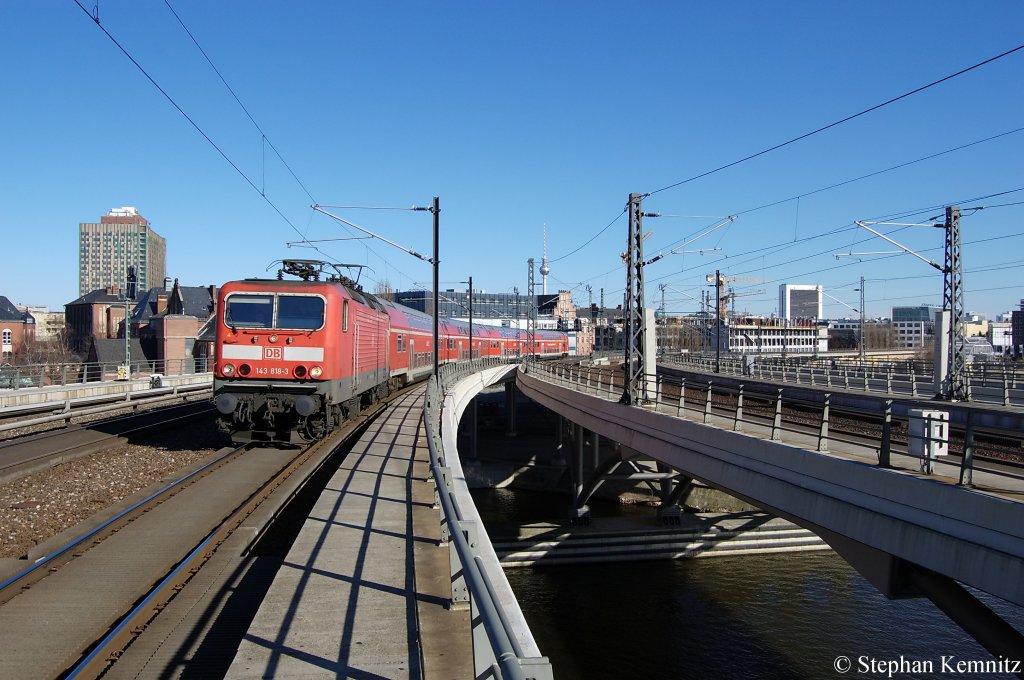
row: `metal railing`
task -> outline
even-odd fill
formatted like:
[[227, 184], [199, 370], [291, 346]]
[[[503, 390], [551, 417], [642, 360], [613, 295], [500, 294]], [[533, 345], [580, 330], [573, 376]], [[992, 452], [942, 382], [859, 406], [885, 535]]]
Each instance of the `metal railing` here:
[[551, 666], [546, 657], [529, 656], [524, 651], [496, 594], [495, 586], [484, 567], [485, 562], [499, 563], [488, 541], [482, 545], [478, 538], [483, 529], [475, 519], [469, 519], [454, 487], [451, 468], [447, 465], [441, 435], [441, 421], [445, 395], [456, 382], [470, 375], [491, 367], [517, 362], [498, 357], [489, 357], [468, 362], [450, 363], [440, 367], [441, 380], [440, 384], [431, 376], [427, 387], [424, 413], [431, 468], [435, 483], [442, 524], [442, 541], [449, 542], [452, 579], [452, 607], [469, 606], [474, 610], [472, 618], [482, 624], [486, 639], [481, 640], [474, 635], [475, 676], [519, 680], [544, 680], [553, 678]]
[[[0, 367], [0, 389], [12, 389], [35, 388], [48, 386], [78, 384], [90, 382], [111, 381], [119, 379], [119, 368], [123, 367], [123, 362], [80, 362], [56, 364], [12, 365]], [[131, 363], [131, 376], [137, 378], [159, 374], [166, 376], [188, 375], [207, 372], [212, 369], [213, 362], [212, 358], [199, 357], [173, 360], [150, 361], [133, 359]]]
[[[910, 361], [850, 363], [811, 357], [787, 360], [759, 358], [751, 362], [731, 357], [718, 359], [716, 372], [716, 358], [704, 356], [666, 355], [658, 359], [661, 363], [697, 370], [701, 372], [750, 377], [768, 381], [820, 387], [849, 389], [912, 397], [931, 398], [935, 393], [931, 366], [926, 362]], [[984, 403], [1011, 406], [1024, 406], [1024, 371], [1003, 363], [991, 364], [981, 363], [968, 367], [968, 393], [971, 400]]]
[[[832, 407], [832, 393], [826, 392], [817, 399], [784, 396], [784, 388], [776, 388], [774, 394], [749, 390], [743, 385], [721, 384], [710, 378], [698, 380], [647, 374], [650, 402], [643, 407], [662, 413], [740, 432], [746, 427], [759, 426], [772, 441], [783, 441], [812, 450], [828, 452], [830, 442], [851, 444], [875, 449], [878, 467], [892, 467], [892, 453], [899, 453], [919, 458], [920, 471], [930, 475], [934, 469], [933, 444], [950, 443], [949, 420], [944, 420], [947, 435], [941, 441], [931, 434], [934, 416], [922, 416], [922, 434], [911, 432], [911, 417], [894, 415], [892, 399], [881, 399], [877, 410]], [[621, 367], [605, 368], [560, 364], [542, 364], [536, 373], [559, 386], [618, 402], [623, 392], [623, 372]], [[1004, 438], [1015, 433], [975, 426], [972, 409], [968, 409], [961, 443], [960, 484], [971, 485], [973, 479], [975, 438], [982, 433]], [[876, 445], [867, 441], [869, 434], [852, 432], [845, 423], [852, 420], [871, 423], [880, 430]], [[915, 456], [910, 448], [919, 448], [924, 454]], [[1020, 474], [1000, 472], [1004, 476], [1020, 478]], [[843, 427], [835, 427], [839, 420], [843, 421]]]

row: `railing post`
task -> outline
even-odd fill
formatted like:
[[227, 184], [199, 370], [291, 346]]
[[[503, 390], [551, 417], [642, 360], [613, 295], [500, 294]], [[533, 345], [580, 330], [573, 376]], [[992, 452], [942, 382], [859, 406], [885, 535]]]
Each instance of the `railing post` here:
[[869, 387], [867, 371], [866, 365], [865, 367], [862, 367], [863, 385], [863, 392], [870, 392]]
[[891, 467], [891, 436], [892, 414], [892, 400], [888, 399], [884, 401], [884, 412], [882, 428], [882, 434], [879, 453], [879, 466], [885, 468]]
[[1010, 396], [1009, 385], [1006, 374], [1004, 368], [1003, 379], [1003, 406], [1010, 406]]
[[[469, 589], [465, 576], [465, 568], [459, 558], [458, 551], [449, 547], [451, 571], [451, 589], [452, 595], [449, 609], [456, 610], [464, 610], [471, 606]], [[450, 529], [453, 531], [464, 531], [470, 547], [475, 547], [477, 542], [475, 521], [460, 521], [450, 518], [449, 522], [459, 522]]]
[[828, 451], [828, 446], [829, 414], [831, 394], [825, 394], [817, 449], [819, 451]]
[[959, 485], [969, 488], [973, 486], [973, 466], [974, 444], [974, 430], [973, 409], [968, 409], [966, 419], [962, 460], [959, 479]]
[[916, 398], [918, 395], [916, 380], [916, 373], [911, 366], [911, 371], [910, 375], [911, 381], [911, 395]]
[[777, 388], [771, 438], [774, 441], [781, 441], [782, 413], [782, 398], [783, 388]]
[[659, 413], [662, 402], [663, 375], [656, 375], [656, 383], [655, 406], [655, 411]]
[[892, 370], [891, 366], [887, 368], [886, 377], [886, 394], [893, 394], [892, 385]]
[[740, 383], [739, 387], [734, 418], [734, 431], [738, 432], [742, 431], [743, 403], [744, 389], [744, 385]]
[[679, 389], [679, 397], [677, 403], [677, 417], [685, 415], [685, 394], [686, 378], [682, 377]]
[[849, 372], [848, 368], [844, 368], [844, 389], [849, 390], [850, 385], [849, 380]]
[[704, 408], [704, 416], [703, 421], [705, 424], [708, 423], [710, 417], [711, 411], [712, 385], [712, 381], [708, 381], [707, 384], [706, 398]]

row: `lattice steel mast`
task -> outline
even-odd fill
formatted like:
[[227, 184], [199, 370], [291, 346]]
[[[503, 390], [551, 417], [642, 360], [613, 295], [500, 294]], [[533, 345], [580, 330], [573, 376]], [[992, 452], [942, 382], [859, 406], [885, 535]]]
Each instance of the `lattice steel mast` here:
[[945, 396], [954, 401], [970, 399], [966, 362], [966, 341], [964, 327], [963, 271], [960, 232], [960, 207], [947, 207], [945, 214], [945, 245], [943, 309], [950, 311], [949, 340], [949, 360], [946, 387], [943, 391]]
[[528, 258], [528, 283], [527, 287], [528, 295], [527, 309], [528, 321], [527, 337], [528, 349], [527, 360], [532, 361], [534, 355], [536, 340], [537, 310], [535, 288], [535, 275], [534, 258]]
[[629, 224], [627, 247], [624, 257], [626, 268], [625, 310], [625, 356], [624, 371], [625, 383], [623, 393], [620, 401], [625, 404], [634, 405], [647, 401], [644, 358], [646, 330], [644, 308], [644, 286], [643, 275], [644, 263], [642, 222], [643, 214], [641, 206], [643, 195], [636, 193], [630, 193], [627, 207]]

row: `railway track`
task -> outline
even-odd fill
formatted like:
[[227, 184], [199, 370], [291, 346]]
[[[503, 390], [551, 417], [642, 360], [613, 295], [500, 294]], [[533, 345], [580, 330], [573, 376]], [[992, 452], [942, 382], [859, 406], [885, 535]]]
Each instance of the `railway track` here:
[[[0, 677], [118, 677], [116, 661], [128, 647], [145, 647], [144, 639], [172, 600], [189, 591], [192, 582], [199, 591], [209, 590], [212, 575], [233, 570], [207, 566], [219, 560], [235, 560], [256, 542], [276, 533], [269, 528], [288, 515], [287, 509], [319, 471], [338, 463], [348, 444], [388, 405], [385, 401], [339, 429], [329, 438], [295, 451], [248, 446], [218, 451], [213, 457], [124, 507], [107, 519], [89, 522], [66, 544], [21, 566], [0, 581], [0, 640], [11, 653], [0, 656]], [[233, 544], [227, 555], [218, 557], [218, 546]], [[153, 644], [158, 648], [167, 642], [162, 637]], [[10, 560], [0, 566], [11, 572], [11, 564]]]
[[214, 411], [208, 402], [194, 402], [109, 418], [59, 429], [30, 434], [0, 442], [0, 484], [61, 463], [108, 448], [113, 445], [163, 429], [184, 425], [197, 419], [211, 417]]

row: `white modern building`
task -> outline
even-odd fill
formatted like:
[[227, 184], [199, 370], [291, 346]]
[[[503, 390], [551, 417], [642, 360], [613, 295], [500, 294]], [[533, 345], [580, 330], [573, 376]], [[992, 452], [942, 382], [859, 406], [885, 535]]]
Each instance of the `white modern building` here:
[[792, 320], [799, 319], [823, 319], [823, 287], [818, 285], [783, 284], [779, 288], [779, 307], [778, 314], [780, 318]]
[[[823, 353], [828, 351], [828, 328], [824, 325], [819, 325], [809, 320], [799, 321], [788, 321], [783, 318], [735, 318], [730, 324], [723, 326], [723, 330], [728, 332], [728, 336], [722, 333], [722, 351], [734, 352], [744, 354], [774, 354], [778, 355]], [[712, 344], [715, 335], [712, 327]]]

